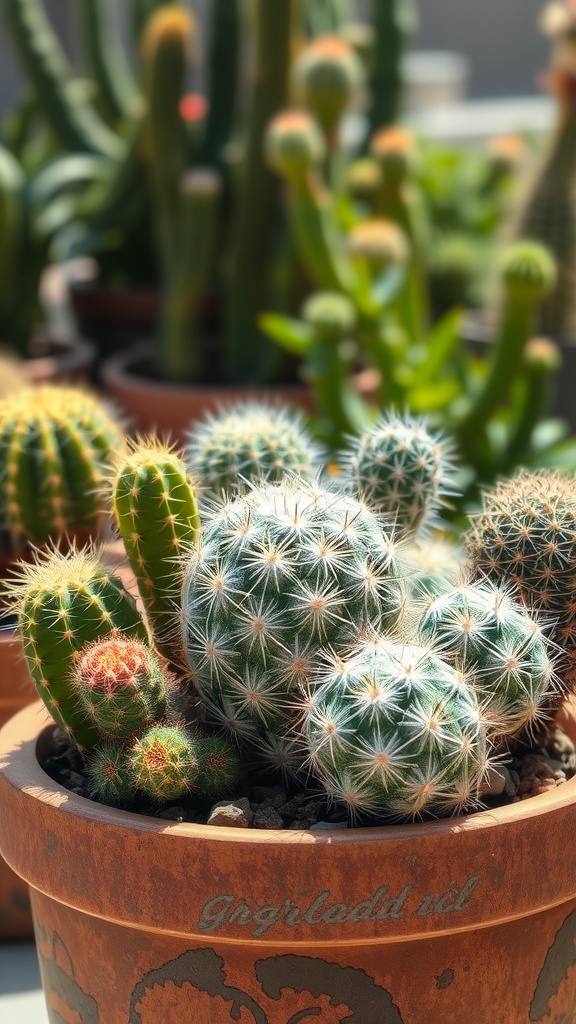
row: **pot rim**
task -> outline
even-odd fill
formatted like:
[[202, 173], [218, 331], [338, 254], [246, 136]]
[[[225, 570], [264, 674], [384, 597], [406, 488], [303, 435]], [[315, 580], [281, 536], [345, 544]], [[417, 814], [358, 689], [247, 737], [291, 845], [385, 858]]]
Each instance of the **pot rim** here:
[[[39, 702], [19, 713], [0, 732], [0, 802], [7, 827], [0, 835], [0, 851], [10, 865], [36, 889], [83, 912], [132, 927], [197, 938], [213, 935], [217, 940], [285, 944], [393, 942], [485, 927], [530, 915], [576, 898], [576, 878], [564, 851], [576, 824], [576, 778], [545, 794], [511, 805], [443, 821], [319, 832], [285, 830], [273, 831], [175, 823], [108, 807], [68, 792], [45, 774], [37, 760], [49, 747], [53, 725]], [[113, 863], [119, 882], [110, 894], [102, 884], [102, 862]], [[144, 911], [138, 905], [138, 891], [159, 891], [162, 897]], [[287, 904], [294, 909], [293, 919], [264, 920]], [[31, 844], [18, 822], [29, 822], [38, 840]]]

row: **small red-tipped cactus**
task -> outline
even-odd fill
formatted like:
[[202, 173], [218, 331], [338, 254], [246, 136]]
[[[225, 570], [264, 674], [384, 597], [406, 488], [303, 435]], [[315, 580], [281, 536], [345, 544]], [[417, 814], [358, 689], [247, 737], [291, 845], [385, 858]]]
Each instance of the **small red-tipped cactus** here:
[[129, 752], [124, 745], [117, 743], [107, 743], [96, 752], [92, 757], [89, 764], [89, 777], [95, 794], [102, 803], [114, 806], [121, 806], [131, 802], [135, 794], [135, 785], [129, 762]]
[[199, 742], [200, 774], [194, 788], [198, 795], [206, 799], [215, 800], [229, 796], [238, 782], [241, 772], [241, 761], [236, 745], [223, 738], [215, 736], [203, 738]]
[[134, 638], [124, 637], [119, 633], [86, 646], [74, 670], [74, 682], [80, 701], [102, 735], [119, 740], [128, 739], [144, 731], [152, 724], [162, 719], [166, 711], [166, 702], [170, 679], [157, 658], [143, 642]]
[[154, 726], [134, 743], [129, 756], [131, 770], [136, 787], [156, 802], [160, 802], [178, 799], [195, 788], [200, 774], [200, 761], [197, 748], [197, 741], [181, 728], [170, 726]]

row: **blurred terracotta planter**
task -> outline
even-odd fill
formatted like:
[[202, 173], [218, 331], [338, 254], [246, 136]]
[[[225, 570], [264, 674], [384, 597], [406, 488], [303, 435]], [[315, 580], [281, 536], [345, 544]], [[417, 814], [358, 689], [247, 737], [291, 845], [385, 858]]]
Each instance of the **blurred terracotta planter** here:
[[127, 416], [129, 430], [134, 433], [154, 431], [177, 442], [182, 442], [191, 424], [204, 418], [207, 413], [216, 412], [223, 406], [234, 402], [250, 400], [267, 401], [291, 405], [309, 412], [312, 408], [312, 398], [307, 386], [299, 384], [258, 388], [215, 386], [196, 386], [164, 383], [145, 373], [151, 361], [151, 350], [149, 346], [141, 345], [111, 358], [104, 363], [101, 373], [101, 381], [104, 391]]
[[4, 857], [31, 885], [39, 955], [51, 1024], [65, 1020], [93, 1024], [224, 1024], [234, 1019], [245, 1024], [291, 1024], [310, 1019], [378, 1024], [573, 1024], [576, 1009], [576, 878], [570, 850], [576, 824], [576, 779], [543, 796], [486, 813], [423, 825], [322, 832], [278, 832], [177, 824], [107, 808], [69, 793], [47, 778], [38, 763], [51, 749], [52, 728], [35, 705], [12, 720], [0, 734], [0, 810], [5, 823], [0, 844]]
[[68, 282], [68, 297], [80, 333], [96, 345], [99, 355], [103, 357], [132, 345], [140, 338], [153, 335], [158, 318], [161, 304], [161, 292], [153, 289], [131, 289], [113, 290], [93, 279]]

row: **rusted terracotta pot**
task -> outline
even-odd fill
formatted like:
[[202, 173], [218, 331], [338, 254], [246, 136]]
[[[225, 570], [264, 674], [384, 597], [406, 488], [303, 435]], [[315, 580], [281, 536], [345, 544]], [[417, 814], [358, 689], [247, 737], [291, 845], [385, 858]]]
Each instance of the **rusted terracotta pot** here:
[[[0, 630], [0, 726], [4, 725], [12, 716], [32, 702], [36, 697], [36, 691], [27, 669], [21, 644], [12, 631]], [[27, 884], [11, 870], [0, 856], [0, 941], [10, 941], [32, 937], [33, 931]]]
[[104, 391], [127, 416], [128, 428], [133, 432], [155, 432], [178, 443], [182, 443], [191, 424], [231, 403], [250, 400], [267, 401], [290, 405], [310, 412], [312, 408], [312, 397], [308, 388], [301, 384], [252, 388], [248, 387], [200, 386], [169, 384], [144, 375], [141, 369], [150, 363], [151, 348], [142, 345], [115, 356], [105, 362], [101, 371], [101, 381]]
[[169, 823], [103, 807], [65, 791], [44, 774], [38, 763], [51, 748], [52, 727], [40, 724], [38, 706], [20, 713], [0, 734], [0, 811], [5, 822], [0, 844], [4, 857], [30, 884], [40, 960], [51, 1024], [64, 1020], [93, 1024], [224, 1024], [232, 1019], [247, 1024], [292, 1024], [309, 1019], [380, 1024], [573, 1024], [576, 1012], [576, 875], [569, 851], [576, 824], [576, 779], [543, 796], [489, 812], [423, 825], [321, 832], [272, 832]]

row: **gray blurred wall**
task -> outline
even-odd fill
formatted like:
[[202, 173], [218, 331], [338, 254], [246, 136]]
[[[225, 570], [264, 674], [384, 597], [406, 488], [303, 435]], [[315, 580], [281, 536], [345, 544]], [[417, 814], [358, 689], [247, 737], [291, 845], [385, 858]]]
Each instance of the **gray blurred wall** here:
[[[414, 44], [420, 48], [457, 50], [467, 55], [471, 63], [470, 94], [477, 97], [501, 95], [518, 95], [538, 92], [537, 73], [546, 66], [547, 42], [539, 36], [536, 26], [537, 15], [544, 5], [542, 0], [420, 0], [420, 28]], [[21, 87], [20, 77], [4, 24], [0, 20], [0, 114], [11, 106], [19, 94]], [[46, 0], [47, 7], [68, 49], [74, 36], [73, 21], [75, 0]], [[209, 4], [209, 0], [193, 0], [193, 5], [200, 15]], [[111, 7], [117, 13], [127, 6], [127, 0], [112, 0]], [[371, 0], [358, 0], [360, 10], [367, 10]]]

